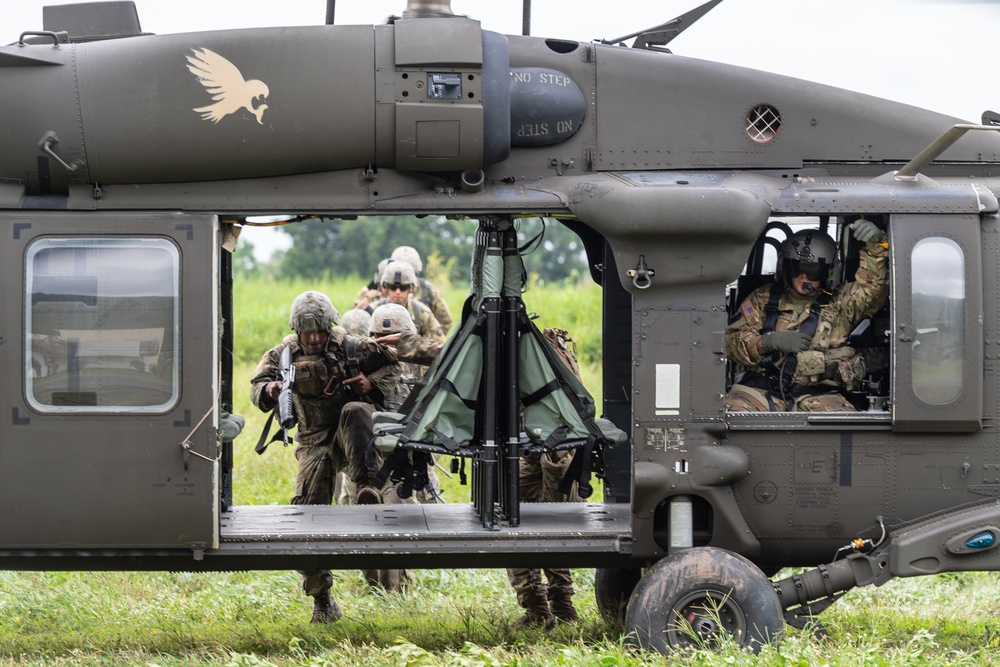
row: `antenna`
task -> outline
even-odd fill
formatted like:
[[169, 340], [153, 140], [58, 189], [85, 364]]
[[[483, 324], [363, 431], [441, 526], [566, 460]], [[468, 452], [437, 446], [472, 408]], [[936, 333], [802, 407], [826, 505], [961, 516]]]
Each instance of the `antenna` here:
[[710, 0], [701, 6], [658, 26], [610, 40], [599, 40], [604, 44], [618, 44], [634, 37], [637, 38], [631, 47], [643, 49], [668, 51], [657, 47], [663, 47], [716, 6], [723, 0]]

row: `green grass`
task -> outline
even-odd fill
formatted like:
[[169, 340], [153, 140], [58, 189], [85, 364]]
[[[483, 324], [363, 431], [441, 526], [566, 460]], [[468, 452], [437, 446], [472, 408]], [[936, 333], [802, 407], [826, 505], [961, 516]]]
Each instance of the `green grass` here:
[[424, 570], [404, 596], [371, 594], [357, 572], [337, 572], [334, 590], [346, 615], [339, 623], [321, 627], [308, 625], [309, 601], [299, 594], [297, 574], [289, 572], [211, 573], [0, 573], [0, 665], [164, 665], [464, 665], [673, 665], [876, 666], [1000, 665], [1000, 603], [995, 594], [1000, 580], [996, 574], [977, 573], [892, 581], [884, 587], [855, 590], [821, 616], [830, 637], [789, 629], [782, 644], [765, 647], [758, 657], [727, 645], [716, 651], [688, 651], [668, 658], [640, 653], [626, 646], [615, 629], [600, 620], [594, 607], [591, 570], [574, 570], [581, 622], [547, 631], [511, 631], [508, 624], [520, 613], [502, 570]]

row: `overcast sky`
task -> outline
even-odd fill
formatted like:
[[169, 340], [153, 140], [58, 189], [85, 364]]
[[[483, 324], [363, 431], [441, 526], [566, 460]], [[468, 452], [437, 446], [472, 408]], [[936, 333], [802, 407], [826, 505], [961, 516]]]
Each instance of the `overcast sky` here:
[[[674, 53], [784, 74], [888, 98], [977, 122], [985, 109], [1000, 109], [1000, 96], [996, 76], [997, 37], [1000, 32], [1000, 0], [725, 0], [669, 45]], [[326, 0], [135, 0], [142, 29], [157, 34], [245, 27], [323, 24], [326, 13]], [[701, 4], [698, 0], [614, 0], [607, 2], [573, 2], [569, 0], [533, 0], [532, 34], [578, 40], [611, 39], [658, 25]], [[453, 11], [481, 20], [484, 28], [507, 34], [521, 34], [521, 0], [452, 0]], [[42, 29], [42, 5], [65, 4], [59, 0], [4, 0], [0, 5], [0, 43], [15, 42], [22, 31]], [[404, 0], [339, 0], [336, 11], [337, 24], [382, 23], [389, 14], [400, 14], [405, 7]]]

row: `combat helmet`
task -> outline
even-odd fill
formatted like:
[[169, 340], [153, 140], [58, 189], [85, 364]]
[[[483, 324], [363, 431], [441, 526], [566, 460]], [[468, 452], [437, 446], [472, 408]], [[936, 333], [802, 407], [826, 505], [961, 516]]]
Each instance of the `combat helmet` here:
[[377, 287], [380, 283], [382, 274], [385, 268], [392, 260], [389, 258], [385, 258], [380, 260], [375, 271], [373, 279], [373, 284]]
[[398, 246], [392, 253], [390, 257], [391, 260], [404, 262], [410, 265], [416, 274], [421, 273], [423, 268], [421, 259], [417, 250], [410, 246]]
[[298, 333], [330, 331], [340, 320], [339, 313], [330, 300], [325, 294], [317, 291], [306, 291], [295, 298], [292, 304], [289, 324], [290, 328]]
[[817, 229], [809, 229], [795, 232], [782, 243], [777, 257], [776, 276], [786, 285], [790, 285], [793, 278], [804, 273], [811, 280], [819, 280], [823, 289], [832, 289], [833, 269], [836, 259], [836, 244], [830, 236]]
[[374, 310], [371, 316], [370, 335], [375, 336], [382, 336], [407, 331], [418, 333], [417, 328], [406, 308], [398, 304], [388, 303], [379, 306]]
[[371, 323], [371, 315], [365, 310], [353, 308], [346, 311], [340, 318], [340, 325], [350, 334], [358, 336], [368, 336]]
[[382, 274], [380, 282], [383, 285], [391, 285], [398, 284], [409, 285], [412, 290], [417, 282], [416, 273], [411, 265], [403, 261], [391, 261], [385, 268]]

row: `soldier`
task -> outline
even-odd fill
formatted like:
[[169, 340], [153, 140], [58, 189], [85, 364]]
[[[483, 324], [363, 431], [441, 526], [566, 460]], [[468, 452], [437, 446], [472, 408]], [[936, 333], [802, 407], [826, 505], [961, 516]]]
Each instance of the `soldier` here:
[[[551, 629], [557, 621], [574, 622], [580, 618], [572, 600], [574, 592], [571, 571], [567, 568], [509, 568], [507, 572], [509, 581], [516, 592], [518, 603], [526, 612], [511, 625], [516, 629], [538, 626]], [[581, 502], [575, 481], [567, 493], [559, 493], [559, 487], [575, 455], [573, 450], [552, 451], [521, 458], [519, 465], [519, 483], [521, 499], [526, 502]], [[398, 356], [401, 361], [430, 365], [443, 347], [441, 343], [417, 336], [410, 332], [405, 331], [399, 334], [375, 338], [379, 342], [396, 347]], [[543, 335], [572, 373], [580, 378], [575, 352], [570, 348], [571, 339], [566, 330], [545, 328]]]
[[858, 352], [845, 344], [848, 336], [861, 320], [876, 313], [886, 302], [888, 291], [886, 234], [870, 221], [861, 218], [850, 225], [854, 238], [865, 243], [860, 253], [860, 263], [853, 281], [831, 293], [830, 275], [837, 247], [829, 236], [818, 230], [799, 231], [788, 238], [780, 248], [774, 284], [759, 287], [741, 305], [737, 316], [726, 329], [726, 351], [730, 359], [740, 365], [741, 370], [725, 401], [727, 411], [855, 411], [844, 392], [855, 388], [865, 373], [864, 360]]
[[[569, 568], [507, 568], [508, 580], [516, 592], [519, 605], [525, 610], [524, 614], [513, 622], [512, 627], [516, 629], [539, 626], [549, 629], [558, 621], [573, 622], [580, 619], [572, 600], [574, 592], [572, 576]], [[559, 493], [559, 487], [575, 455], [575, 450], [545, 452], [521, 458], [519, 468], [519, 483], [521, 500], [525, 502], [583, 502], [577, 490], [578, 484], [574, 482], [567, 493]], [[567, 368], [580, 380], [580, 375], [575, 353], [575, 344], [565, 329], [545, 328], [542, 333]]]
[[380, 286], [381, 280], [381, 276], [385, 267], [391, 260], [387, 258], [380, 260], [374, 275], [373, 280], [360, 289], [352, 308], [364, 310], [371, 312], [368, 308], [372, 301], [384, 296]]
[[[372, 316], [371, 337], [380, 342], [385, 337], [395, 340], [401, 334], [413, 335], [418, 340], [433, 344], [438, 351], [444, 344], [440, 342], [419, 337], [416, 326], [406, 309], [398, 304], [383, 304], [376, 309]], [[414, 386], [426, 372], [426, 364], [399, 359], [403, 370], [400, 382], [394, 395], [387, 398], [387, 405], [391, 411], [398, 411], [411, 392]], [[434, 454], [427, 472], [430, 489], [415, 490], [411, 498], [422, 504], [441, 502], [440, 497], [441, 484], [433, 467], [440, 455]]]
[[415, 248], [408, 246], [401, 246], [396, 248], [390, 256], [390, 260], [403, 261], [412, 267], [418, 279], [414, 284], [413, 295], [416, 299], [428, 306], [440, 323], [445, 335], [450, 331], [453, 321], [447, 304], [437, 287], [420, 275], [423, 269], [422, 261], [418, 252]]
[[[401, 370], [393, 351], [368, 339], [349, 336], [337, 324], [340, 316], [326, 295], [309, 290], [293, 300], [289, 325], [294, 332], [263, 355], [251, 379], [251, 401], [264, 412], [274, 409], [281, 389], [280, 356], [285, 347], [291, 347], [295, 376], [291, 392], [297, 428], [295, 454], [299, 464], [293, 504], [330, 504], [333, 497], [335, 471], [346, 466], [350, 479], [359, 487], [352, 501], [356, 504], [373, 504], [381, 501], [381, 493], [373, 484], [374, 473], [365, 466], [365, 456], [372, 433], [372, 413], [382, 405], [397, 383]], [[330, 571], [301, 572], [304, 592], [314, 598], [313, 623], [324, 623], [339, 619], [342, 613], [330, 593], [332, 578]]]
[[394, 303], [404, 306], [408, 311], [418, 331], [419, 335], [440, 341], [445, 341], [445, 331], [429, 307], [412, 296], [412, 290], [417, 281], [416, 274], [409, 264], [399, 261], [392, 261], [386, 266], [381, 279], [381, 287], [386, 292], [384, 296], [372, 302], [368, 307], [373, 310], [379, 306], [388, 303]]

